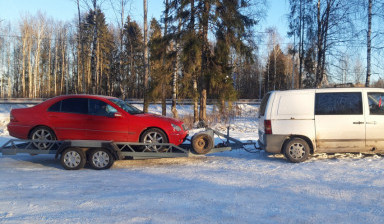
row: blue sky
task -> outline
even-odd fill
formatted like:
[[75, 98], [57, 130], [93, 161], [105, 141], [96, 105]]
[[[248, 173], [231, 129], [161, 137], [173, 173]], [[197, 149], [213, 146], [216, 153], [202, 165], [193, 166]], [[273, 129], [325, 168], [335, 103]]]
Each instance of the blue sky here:
[[[13, 23], [17, 23], [20, 17], [24, 14], [28, 13], [34, 15], [39, 11], [57, 20], [67, 21], [71, 21], [77, 17], [77, 10], [75, 0], [0, 0], [0, 20], [9, 21]], [[268, 0], [268, 11], [265, 20], [260, 22], [263, 24], [257, 28], [262, 32], [266, 27], [275, 26], [279, 31], [280, 35], [284, 37], [286, 34], [287, 21], [286, 23], [286, 12], [287, 14], [289, 5], [288, 0]], [[148, 19], [154, 17], [158, 20], [164, 8], [163, 4], [163, 0], [148, 0]], [[143, 0], [131, 0], [129, 6], [127, 7], [132, 17], [140, 22], [142, 21], [143, 11]], [[116, 22], [116, 18], [110, 5], [110, 0], [104, 0], [103, 2], [102, 8], [106, 15], [108, 23], [112, 23]]]

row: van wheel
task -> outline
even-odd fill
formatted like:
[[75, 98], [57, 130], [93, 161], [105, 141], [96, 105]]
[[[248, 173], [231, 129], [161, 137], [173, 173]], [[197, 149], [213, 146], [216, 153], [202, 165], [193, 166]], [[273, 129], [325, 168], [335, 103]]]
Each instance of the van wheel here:
[[293, 138], [286, 143], [283, 150], [285, 156], [290, 162], [297, 163], [302, 162], [308, 159], [310, 152], [310, 148], [306, 141], [300, 138]]

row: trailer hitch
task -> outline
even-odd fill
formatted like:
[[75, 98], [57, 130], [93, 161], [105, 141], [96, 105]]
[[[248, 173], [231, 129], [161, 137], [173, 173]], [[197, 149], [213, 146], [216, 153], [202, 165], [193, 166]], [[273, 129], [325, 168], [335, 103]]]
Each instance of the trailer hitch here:
[[[257, 141], [248, 140], [247, 142], [243, 142], [230, 136], [229, 129], [229, 125], [227, 128], [227, 134], [224, 134], [211, 128], [207, 127], [206, 126], [206, 131], [210, 131], [220, 137], [223, 137], [227, 140], [224, 142], [219, 144], [218, 147], [230, 147], [233, 149], [243, 149], [248, 152], [253, 153], [257, 152], [257, 151], [262, 149], [259, 145]], [[245, 146], [247, 146], [254, 146], [251, 148]]]

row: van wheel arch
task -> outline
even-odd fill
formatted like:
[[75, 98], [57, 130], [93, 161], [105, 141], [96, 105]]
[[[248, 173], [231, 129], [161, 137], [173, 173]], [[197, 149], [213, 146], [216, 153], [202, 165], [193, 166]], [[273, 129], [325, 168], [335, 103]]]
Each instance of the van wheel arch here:
[[299, 138], [304, 140], [305, 141], [306, 141], [310, 148], [310, 154], [314, 154], [314, 147], [312, 142], [308, 137], [300, 135], [292, 135], [288, 137], [287, 138], [284, 142], [281, 148], [281, 153], [284, 153], [284, 149], [286, 145], [291, 139], [295, 138]]

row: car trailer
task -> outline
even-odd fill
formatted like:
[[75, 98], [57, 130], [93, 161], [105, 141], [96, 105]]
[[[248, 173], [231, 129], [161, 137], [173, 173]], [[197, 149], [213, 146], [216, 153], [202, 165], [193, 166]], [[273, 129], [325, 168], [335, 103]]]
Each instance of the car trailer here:
[[[229, 151], [233, 149], [240, 148], [247, 150], [249, 153], [259, 149], [255, 141], [242, 142], [229, 136], [229, 127], [226, 135], [207, 127], [204, 131], [197, 133], [190, 139], [187, 138], [185, 142], [178, 146], [168, 143], [143, 143], [103, 141], [95, 140], [75, 140], [53, 141], [10, 139], [5, 144], [0, 147], [0, 152], [4, 155], [14, 155], [24, 153], [33, 155], [46, 154], [54, 154], [57, 160], [60, 156], [60, 161], [63, 167], [68, 170], [75, 170], [83, 168], [87, 162], [91, 168], [98, 170], [107, 169], [111, 167], [116, 160], [129, 159], [144, 159], [165, 158], [188, 157], [194, 157], [218, 152]], [[225, 138], [226, 141], [214, 146], [214, 135]], [[254, 149], [245, 148], [246, 145], [252, 145]], [[191, 144], [184, 144], [189, 141]]]

